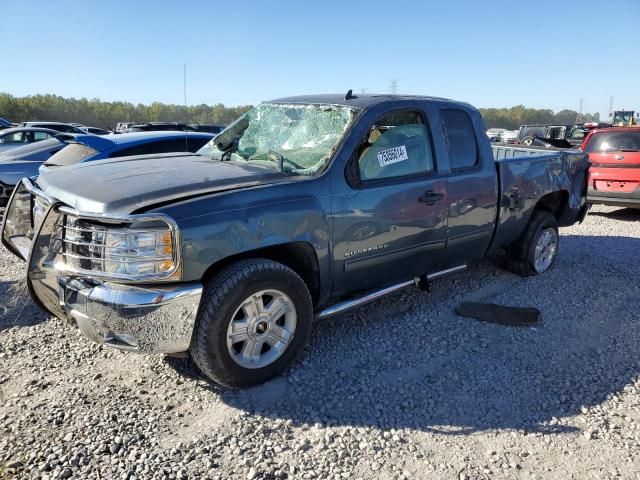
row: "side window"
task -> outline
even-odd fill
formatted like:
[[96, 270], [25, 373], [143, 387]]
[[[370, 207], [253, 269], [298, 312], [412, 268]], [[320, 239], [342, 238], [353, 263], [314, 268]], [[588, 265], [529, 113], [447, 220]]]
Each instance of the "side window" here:
[[450, 162], [450, 167], [452, 171], [471, 168], [478, 164], [478, 158], [477, 145], [473, 127], [470, 119], [467, 113], [461, 110], [450, 109], [441, 111], [444, 132], [447, 144]]
[[33, 132], [33, 137], [32, 141], [38, 141], [45, 140], [49, 138], [51, 138], [51, 136], [49, 133], [40, 131], [35, 131], [37, 132]]
[[402, 110], [389, 113], [381, 117], [372, 125], [367, 139], [361, 148], [358, 159], [359, 178], [363, 181], [386, 179], [410, 175], [433, 172], [435, 168], [432, 145], [421, 114], [416, 111]]
[[169, 140], [165, 140], [154, 142], [150, 153], [162, 153], [179, 152], [184, 152], [188, 148], [184, 137]]
[[150, 150], [150, 144], [146, 143], [148, 144], [137, 145], [113, 152], [109, 154], [109, 157], [112, 158], [128, 156], [141, 155], [152, 153]]
[[16, 132], [8, 134], [7, 134], [1, 137], [1, 142], [4, 144], [9, 144], [22, 143], [23, 141], [23, 136], [22, 132]]

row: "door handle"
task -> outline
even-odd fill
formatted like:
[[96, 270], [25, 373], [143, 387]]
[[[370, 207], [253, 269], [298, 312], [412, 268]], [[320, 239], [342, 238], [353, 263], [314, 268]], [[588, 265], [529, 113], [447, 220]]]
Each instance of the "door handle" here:
[[435, 192], [431, 190], [429, 190], [422, 195], [418, 199], [419, 202], [424, 203], [428, 205], [432, 205], [438, 201], [442, 200], [444, 198], [444, 194], [442, 193]]

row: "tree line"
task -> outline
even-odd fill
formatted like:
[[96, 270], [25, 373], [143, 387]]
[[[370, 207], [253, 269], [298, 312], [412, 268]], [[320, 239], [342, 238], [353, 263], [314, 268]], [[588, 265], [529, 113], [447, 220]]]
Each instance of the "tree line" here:
[[155, 102], [148, 105], [117, 101], [111, 102], [102, 101], [98, 99], [70, 98], [47, 94], [16, 97], [6, 93], [0, 93], [0, 117], [15, 122], [35, 120], [42, 121], [75, 122], [102, 128], [113, 129], [118, 122], [142, 123], [156, 121], [208, 124], [228, 124], [250, 109], [250, 105], [227, 107], [220, 103], [213, 105], [200, 104], [188, 106]]
[[509, 130], [513, 130], [518, 129], [521, 125], [540, 124], [547, 124], [568, 125], [577, 122], [584, 122], [599, 121], [599, 113], [592, 114], [588, 113], [584, 114], [580, 114], [576, 111], [567, 109], [561, 110], [556, 113], [550, 109], [538, 109], [528, 108], [522, 105], [518, 105], [510, 108], [483, 108], [479, 109], [483, 117], [487, 128], [505, 128]]
[[[112, 129], [119, 122], [128, 122], [141, 123], [153, 121], [165, 121], [208, 124], [228, 124], [251, 108], [251, 105], [228, 107], [220, 103], [213, 105], [202, 104], [188, 106], [155, 102], [148, 105], [117, 101], [111, 102], [102, 101], [98, 99], [70, 98], [47, 94], [16, 97], [7, 93], [0, 93], [0, 117], [16, 122], [33, 120], [71, 122], [76, 122], [91, 126]], [[480, 111], [488, 128], [497, 128], [515, 129], [524, 124], [570, 124], [576, 121], [599, 121], [599, 114], [580, 114], [572, 110], [562, 110], [556, 113], [549, 109], [533, 109], [520, 105], [509, 108], [485, 108]]]

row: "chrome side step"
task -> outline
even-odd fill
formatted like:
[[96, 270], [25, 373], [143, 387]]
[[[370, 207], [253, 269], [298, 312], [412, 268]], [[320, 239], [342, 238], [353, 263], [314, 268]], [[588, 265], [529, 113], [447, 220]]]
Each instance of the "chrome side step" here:
[[360, 306], [378, 299], [389, 294], [405, 288], [412, 285], [418, 286], [426, 280], [427, 282], [450, 275], [454, 273], [460, 272], [466, 269], [468, 265], [464, 264], [459, 266], [454, 267], [440, 271], [400, 283], [375, 291], [371, 292], [364, 296], [359, 298], [344, 301], [331, 306], [318, 313], [316, 317], [322, 319], [338, 314], [350, 309]]

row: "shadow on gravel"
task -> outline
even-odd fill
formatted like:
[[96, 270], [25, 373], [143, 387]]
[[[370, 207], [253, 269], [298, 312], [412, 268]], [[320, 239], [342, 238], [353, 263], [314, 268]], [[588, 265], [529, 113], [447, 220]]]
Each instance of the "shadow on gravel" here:
[[[251, 413], [293, 421], [295, 425], [312, 424], [407, 428], [453, 435], [493, 429], [520, 429], [530, 432], [561, 433], [577, 430], [556, 420], [581, 413], [581, 409], [597, 406], [620, 391], [640, 373], [640, 285], [637, 275], [640, 270], [640, 239], [620, 237], [561, 236], [561, 254], [552, 270], [541, 276], [524, 279], [508, 274], [485, 262], [463, 274], [436, 283], [431, 294], [412, 290], [317, 324], [308, 351], [288, 373], [264, 385], [244, 390], [223, 392], [223, 402]], [[539, 307], [545, 321], [535, 328], [512, 327], [490, 324], [456, 316], [452, 310], [460, 301], [479, 298], [505, 304]]]
[[640, 209], [626, 208], [606, 212], [602, 211], [590, 211], [589, 215], [604, 217], [609, 219], [616, 220], [634, 222], [640, 221]]
[[6, 329], [17, 326], [30, 326], [43, 322], [49, 318], [47, 314], [39, 309], [33, 302], [28, 294], [26, 285], [23, 281], [18, 283], [10, 282], [0, 281], [0, 332]]

